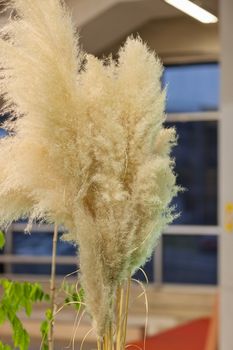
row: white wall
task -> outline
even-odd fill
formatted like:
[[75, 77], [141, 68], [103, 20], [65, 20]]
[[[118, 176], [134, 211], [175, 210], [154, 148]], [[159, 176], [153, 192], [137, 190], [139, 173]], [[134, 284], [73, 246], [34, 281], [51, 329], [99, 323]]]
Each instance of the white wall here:
[[151, 21], [139, 30], [139, 32], [142, 37], [162, 58], [165, 63], [184, 62], [184, 63], [200, 61], [200, 62], [207, 61], [218, 60], [220, 51], [218, 24], [211, 24], [209, 25], [203, 24], [189, 17], [185, 16], [186, 17], [178, 17], [162, 20]]

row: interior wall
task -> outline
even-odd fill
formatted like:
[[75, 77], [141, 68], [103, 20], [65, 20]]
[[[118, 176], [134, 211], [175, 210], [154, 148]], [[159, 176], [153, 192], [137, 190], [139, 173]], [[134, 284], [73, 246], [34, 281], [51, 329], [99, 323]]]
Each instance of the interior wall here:
[[[138, 33], [142, 38], [151, 48], [155, 50], [162, 59], [165, 64], [174, 63], [182, 63], [210, 61], [218, 61], [220, 53], [219, 32], [218, 24], [203, 24], [187, 17], [176, 17], [167, 19], [154, 20], [137, 29], [134, 33]], [[122, 39], [107, 49], [105, 53], [113, 52], [115, 53], [125, 38]]]

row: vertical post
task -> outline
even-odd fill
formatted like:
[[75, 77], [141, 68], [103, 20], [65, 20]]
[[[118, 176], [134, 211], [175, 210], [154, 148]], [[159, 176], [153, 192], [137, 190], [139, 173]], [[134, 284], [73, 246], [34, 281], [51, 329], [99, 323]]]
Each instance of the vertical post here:
[[154, 280], [154, 284], [157, 286], [155, 287], [159, 287], [162, 285], [163, 281], [163, 234], [165, 233], [162, 233], [157, 246], [155, 250], [155, 252], [153, 256], [153, 260]]
[[58, 228], [56, 224], [55, 223], [53, 236], [52, 255], [51, 273], [50, 286], [50, 290], [51, 308], [52, 320], [50, 324], [48, 340], [49, 346], [49, 350], [54, 350], [54, 323], [55, 307], [56, 287], [56, 260], [57, 246], [58, 232]]
[[220, 12], [221, 44], [221, 115], [219, 123], [219, 176], [219, 215], [221, 231], [220, 240], [220, 264], [219, 266], [220, 278], [220, 350], [232, 350], [233, 348], [233, 266], [233, 39], [232, 35], [233, 31], [233, 0], [219, 0]]
[[[6, 255], [10, 255], [14, 252], [12, 251], [13, 245], [13, 225], [12, 225], [7, 229], [6, 236], [5, 234], [6, 241], [4, 249], [4, 254]], [[7, 274], [11, 274], [12, 272], [12, 263], [10, 262], [8, 262], [4, 264], [4, 273]]]

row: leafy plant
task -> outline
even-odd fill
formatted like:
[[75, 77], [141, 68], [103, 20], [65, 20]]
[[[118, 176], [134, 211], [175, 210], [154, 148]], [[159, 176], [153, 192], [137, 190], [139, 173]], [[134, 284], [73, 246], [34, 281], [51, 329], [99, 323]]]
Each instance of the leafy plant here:
[[[67, 296], [64, 301], [66, 306], [66, 304], [67, 304], [72, 307], [73, 307], [78, 311], [83, 303], [84, 303], [84, 291], [81, 287], [79, 290], [76, 290], [76, 285], [72, 283], [63, 283], [62, 286], [62, 291], [64, 291]], [[41, 323], [40, 332], [41, 330], [42, 342], [41, 350], [47, 350], [49, 349], [48, 336], [51, 323], [53, 320], [52, 310], [49, 308], [48, 310], [47, 308], [45, 315], [45, 320]]]
[[[10, 323], [12, 330], [12, 340], [14, 347], [16, 347], [20, 350], [29, 350], [30, 336], [24, 326], [17, 314], [18, 312], [23, 310], [28, 317], [30, 317], [32, 313], [34, 304], [38, 302], [45, 301], [50, 302], [50, 296], [43, 291], [42, 286], [38, 283], [31, 283], [27, 281], [23, 282], [12, 281], [7, 279], [0, 279], [0, 286], [3, 290], [2, 297], [0, 300], [0, 326], [7, 321]], [[65, 292], [66, 296], [64, 303], [73, 307], [77, 310], [79, 310], [84, 300], [84, 291], [82, 288], [78, 290], [76, 284], [64, 282], [61, 287], [61, 291]], [[42, 339], [41, 346], [41, 350], [49, 350], [49, 332], [51, 325], [54, 320], [52, 309], [48, 308], [45, 313], [45, 319], [41, 322], [40, 329]], [[4, 233], [0, 230], [0, 251], [4, 248], [6, 242]], [[14, 350], [9, 344], [3, 344], [0, 339], [0, 350]]]
[[42, 339], [42, 341], [41, 350], [47, 350], [49, 349], [48, 336], [51, 323], [53, 318], [52, 315], [52, 311], [51, 309], [47, 309], [45, 315], [45, 319], [46, 320], [42, 321], [40, 328]]
[[0, 350], [11, 350], [11, 347], [9, 345], [3, 344], [0, 340]]
[[0, 249], [4, 249], [3, 248], [5, 244], [5, 237], [3, 232], [1, 230], [0, 232]]
[[[49, 295], [45, 293], [39, 283], [21, 282], [17, 282], [6, 279], [1, 279], [0, 284], [3, 289], [3, 295], [0, 301], [0, 326], [6, 321], [10, 322], [12, 329], [12, 338], [14, 346], [19, 348], [21, 350], [26, 350], [29, 348], [30, 340], [30, 336], [17, 315], [19, 311], [24, 310], [26, 315], [30, 317], [32, 313], [33, 306], [36, 302], [49, 301], [50, 299]], [[69, 296], [65, 298], [65, 304], [69, 303], [78, 311], [84, 299], [84, 293], [83, 288], [76, 292], [75, 285], [66, 283], [64, 286], [64, 290]], [[45, 316], [45, 320], [42, 321], [40, 328], [42, 339], [42, 343], [41, 350], [49, 350], [48, 337], [50, 325], [53, 320], [52, 312], [50, 308], [46, 310]], [[0, 350], [11, 350], [11, 347], [0, 342]]]
[[[21, 321], [17, 315], [19, 311], [24, 310], [26, 315], [29, 317], [31, 316], [33, 304], [37, 302], [49, 300], [49, 295], [45, 293], [42, 289], [41, 285], [38, 283], [21, 282], [11, 281], [7, 279], [0, 280], [0, 284], [3, 289], [3, 295], [0, 301], [0, 325], [7, 321], [10, 323], [12, 330], [12, 338], [14, 346], [19, 348], [20, 350], [24, 350], [28, 349], [30, 341], [30, 337], [27, 331], [24, 327]], [[5, 345], [2, 344], [3, 349], [7, 349]]]
[[[30, 341], [30, 337], [27, 331], [24, 327], [21, 321], [18, 316], [18, 312], [24, 310], [26, 315], [29, 317], [31, 316], [33, 304], [37, 302], [44, 301], [49, 301], [49, 295], [45, 293], [39, 283], [21, 282], [12, 281], [7, 279], [0, 279], [0, 285], [3, 291], [1, 300], [0, 301], [0, 326], [7, 321], [10, 323], [12, 330], [12, 338], [14, 346], [19, 348], [20, 350], [24, 350], [28, 349]], [[0, 249], [3, 249], [5, 242], [5, 237], [3, 232], [0, 232]], [[0, 341], [0, 350], [9, 350], [12, 348], [8, 345], [4, 344]]]
[[[29, 350], [30, 336], [24, 326], [18, 315], [19, 311], [24, 311], [27, 316], [30, 317], [32, 313], [34, 304], [40, 302], [45, 301], [50, 302], [50, 296], [42, 290], [42, 286], [38, 283], [31, 283], [27, 281], [23, 282], [12, 281], [8, 279], [0, 279], [0, 286], [2, 290], [2, 296], [0, 300], [0, 326], [6, 322], [10, 323], [12, 330], [12, 341], [15, 349], [16, 346], [20, 350]], [[84, 299], [84, 293], [83, 289], [77, 290], [75, 284], [66, 282], [62, 284], [61, 291], [65, 292], [66, 296], [64, 303], [72, 306], [78, 311]], [[41, 350], [49, 350], [49, 344], [48, 337], [51, 324], [53, 321], [53, 314], [51, 308], [48, 308], [45, 313], [45, 318], [41, 323], [40, 329], [42, 340]], [[0, 231], [0, 249], [3, 249], [5, 244], [5, 237], [4, 233]], [[0, 350], [10, 350], [14, 349], [10, 345], [4, 344], [0, 341]]]

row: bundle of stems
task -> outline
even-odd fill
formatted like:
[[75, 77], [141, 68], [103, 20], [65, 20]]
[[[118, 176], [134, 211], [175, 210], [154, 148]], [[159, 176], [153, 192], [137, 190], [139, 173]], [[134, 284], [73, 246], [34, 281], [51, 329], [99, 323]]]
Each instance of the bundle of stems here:
[[[125, 349], [126, 345], [127, 329], [129, 306], [130, 293], [132, 277], [130, 275], [127, 280], [119, 285], [116, 290], [115, 313], [115, 322], [109, 322], [106, 328], [105, 334], [101, 337], [97, 337], [97, 350], [121, 350]], [[48, 336], [48, 342], [49, 350], [54, 350], [55, 346], [55, 331], [56, 307], [56, 259], [57, 253], [58, 231], [58, 226], [55, 224], [54, 226], [52, 250], [51, 270], [50, 281], [50, 293], [51, 307], [52, 319], [50, 323], [49, 331]]]
[[119, 286], [116, 291], [115, 317], [115, 323], [110, 322], [107, 327], [106, 332], [102, 338], [98, 338], [97, 341], [98, 350], [121, 350], [125, 349], [126, 343], [127, 330], [127, 326], [129, 306], [129, 302], [131, 282], [130, 276], [127, 281]]

